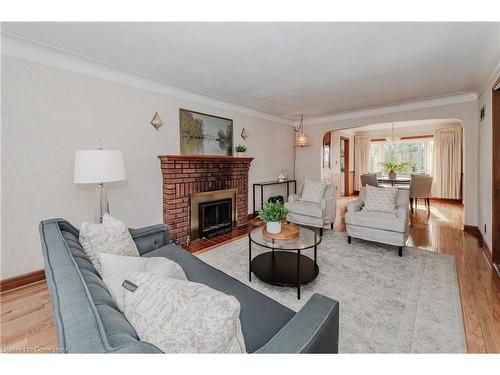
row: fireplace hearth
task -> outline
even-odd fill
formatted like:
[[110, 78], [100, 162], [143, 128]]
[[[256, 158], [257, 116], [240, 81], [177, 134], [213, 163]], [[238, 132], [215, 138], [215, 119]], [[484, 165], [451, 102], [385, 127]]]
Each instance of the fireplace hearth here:
[[198, 205], [199, 219], [199, 238], [209, 238], [226, 233], [231, 231], [233, 227], [232, 222], [232, 198], [214, 201], [201, 203]]

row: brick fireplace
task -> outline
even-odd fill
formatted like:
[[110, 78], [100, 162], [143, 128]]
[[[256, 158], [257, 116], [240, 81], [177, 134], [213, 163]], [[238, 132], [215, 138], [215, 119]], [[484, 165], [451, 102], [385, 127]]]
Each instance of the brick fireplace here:
[[250, 165], [253, 158], [246, 158], [222, 156], [176, 155], [160, 155], [159, 158], [161, 162], [161, 170], [163, 178], [163, 221], [169, 226], [171, 239], [177, 241], [184, 246], [192, 236], [191, 229], [191, 200], [194, 195], [205, 192], [215, 192], [232, 189], [236, 190], [235, 205], [235, 225], [240, 226], [247, 223], [248, 205], [248, 177]]

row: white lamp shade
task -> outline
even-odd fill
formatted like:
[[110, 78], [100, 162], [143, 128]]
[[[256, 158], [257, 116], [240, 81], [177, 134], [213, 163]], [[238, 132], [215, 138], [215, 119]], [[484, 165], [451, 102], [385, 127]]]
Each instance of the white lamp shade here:
[[89, 183], [105, 183], [119, 181], [126, 179], [125, 169], [123, 159], [122, 152], [115, 150], [80, 150], [75, 152], [74, 177], [74, 183], [78, 183], [82, 184]]

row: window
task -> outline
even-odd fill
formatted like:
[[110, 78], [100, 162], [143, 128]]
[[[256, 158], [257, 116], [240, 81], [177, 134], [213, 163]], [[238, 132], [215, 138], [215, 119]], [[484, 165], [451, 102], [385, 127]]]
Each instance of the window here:
[[413, 139], [409, 140], [403, 140], [395, 142], [371, 142], [370, 165], [371, 171], [384, 172], [380, 163], [390, 160], [394, 160], [398, 162], [409, 162], [410, 168], [407, 174], [414, 173], [425, 173], [432, 174], [433, 139]]

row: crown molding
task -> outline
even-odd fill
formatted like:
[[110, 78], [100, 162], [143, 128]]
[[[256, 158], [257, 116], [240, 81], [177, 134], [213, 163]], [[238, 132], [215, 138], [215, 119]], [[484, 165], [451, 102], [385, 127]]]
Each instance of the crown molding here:
[[118, 66], [110, 64], [85, 56], [80, 55], [1, 31], [1, 53], [5, 55], [38, 63], [122, 84], [179, 98], [265, 120], [271, 121], [288, 126], [292, 126], [292, 121], [287, 119], [266, 113], [182, 88], [174, 86], [162, 80]]
[[500, 72], [500, 60], [499, 62], [495, 68], [490, 75], [486, 84], [483, 88], [481, 92], [480, 96], [484, 94], [486, 92], [490, 92], [491, 90], [495, 90], [500, 87], [500, 78], [499, 80]]
[[309, 125], [325, 123], [345, 120], [386, 114], [390, 113], [401, 112], [419, 109], [435, 107], [459, 103], [469, 102], [477, 100], [479, 96], [475, 93], [471, 92], [469, 93], [461, 93], [453, 95], [441, 96], [415, 101], [399, 103], [356, 111], [344, 112], [327, 116], [312, 118], [304, 121], [304, 125]]

